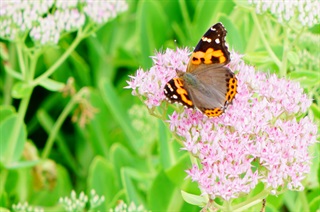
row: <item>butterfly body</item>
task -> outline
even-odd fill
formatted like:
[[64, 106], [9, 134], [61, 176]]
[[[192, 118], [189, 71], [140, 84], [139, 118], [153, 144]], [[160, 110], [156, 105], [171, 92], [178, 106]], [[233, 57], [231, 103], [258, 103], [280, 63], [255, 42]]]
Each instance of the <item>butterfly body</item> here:
[[217, 23], [208, 30], [199, 42], [191, 56], [188, 64], [186, 72], [177, 70], [177, 77], [172, 78], [164, 87], [164, 93], [169, 101], [173, 103], [180, 103], [189, 108], [197, 108], [206, 115], [210, 117], [220, 116], [226, 109], [227, 105], [231, 103], [235, 96], [237, 87], [237, 80], [233, 72], [227, 67], [225, 65], [230, 62], [230, 54], [225, 43], [226, 31], [221, 23]]

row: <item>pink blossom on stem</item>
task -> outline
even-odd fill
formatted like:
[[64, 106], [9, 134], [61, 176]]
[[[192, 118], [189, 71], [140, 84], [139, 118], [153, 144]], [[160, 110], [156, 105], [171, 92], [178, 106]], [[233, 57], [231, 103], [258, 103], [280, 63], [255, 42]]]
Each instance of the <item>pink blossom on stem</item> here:
[[[269, 75], [255, 71], [254, 67], [245, 64], [238, 53], [232, 52], [232, 60], [228, 66], [235, 72], [238, 80], [238, 87], [236, 96], [233, 102], [221, 116], [214, 118], [209, 118], [201, 113], [200, 111], [186, 108], [180, 112], [174, 111], [172, 115], [167, 116], [170, 130], [180, 136], [183, 143], [182, 149], [187, 151], [199, 160], [199, 164], [194, 164], [192, 168], [186, 171], [192, 180], [197, 182], [203, 194], [209, 195], [211, 199], [218, 197], [228, 200], [239, 197], [242, 193], [249, 193], [260, 182], [264, 183], [265, 187], [270, 189], [272, 194], [277, 194], [280, 188], [286, 187], [291, 190], [300, 190], [304, 188], [301, 182], [310, 170], [311, 158], [308, 151], [308, 147], [316, 142], [317, 128], [308, 116], [300, 119], [295, 118], [305, 113], [312, 103], [298, 83], [284, 79], [280, 79], [275, 75]], [[152, 57], [154, 64], [148, 72], [139, 69], [136, 76], [131, 76], [127, 87], [133, 90], [132, 94], [143, 98], [146, 105], [151, 108], [160, 106], [165, 99], [163, 89], [168, 80], [177, 75], [175, 70], [186, 70], [189, 53], [188, 49], [182, 49], [172, 50], [168, 49], [163, 53], [158, 53]]]

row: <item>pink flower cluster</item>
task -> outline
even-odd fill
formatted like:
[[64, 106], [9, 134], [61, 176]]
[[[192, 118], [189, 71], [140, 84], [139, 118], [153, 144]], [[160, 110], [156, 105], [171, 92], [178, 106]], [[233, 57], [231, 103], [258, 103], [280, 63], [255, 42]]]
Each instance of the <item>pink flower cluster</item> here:
[[105, 23], [116, 16], [120, 12], [126, 11], [128, 7], [126, 1], [122, 0], [117, 1], [99, 0], [40, 0], [35, 1], [25, 0], [12, 0], [1, 2], [0, 13], [0, 38], [11, 40], [17, 39], [30, 31], [30, 37], [37, 43], [41, 45], [52, 44], [57, 44], [62, 33], [67, 32], [75, 31], [79, 29], [89, 22], [100, 25]]
[[[199, 164], [195, 164], [187, 173], [192, 180], [197, 182], [203, 194], [208, 194], [211, 199], [218, 197], [228, 200], [239, 196], [244, 193], [249, 193], [260, 182], [264, 183], [265, 187], [270, 189], [272, 194], [276, 194], [279, 189], [286, 187], [291, 190], [303, 190], [301, 182], [310, 170], [311, 157], [308, 152], [308, 147], [316, 142], [317, 126], [307, 117], [296, 119], [297, 115], [305, 114], [312, 101], [306, 96], [298, 83], [284, 79], [280, 79], [275, 75], [256, 72], [252, 66], [246, 65], [238, 54], [232, 52], [232, 59], [229, 67], [236, 72], [238, 83], [237, 93], [232, 105], [229, 105], [225, 113], [216, 118], [209, 118], [197, 110], [187, 109], [180, 113], [174, 112], [169, 118], [170, 129], [181, 137], [184, 143], [183, 149], [188, 151], [199, 160]], [[155, 64], [147, 73], [140, 69], [136, 76], [132, 77], [128, 87], [133, 89], [133, 95], [143, 96], [148, 107], [159, 106], [164, 99], [163, 88], [167, 81], [176, 75], [176, 69], [185, 70], [189, 54], [187, 49], [179, 49], [176, 51], [168, 50], [163, 54], [159, 53], [153, 59]]]
[[129, 84], [126, 88], [130, 88], [133, 89], [132, 94], [147, 98], [144, 103], [150, 108], [160, 105], [165, 98], [163, 91], [165, 84], [172, 78], [176, 75], [176, 69], [181, 70], [185, 70], [188, 59], [190, 54], [189, 50], [185, 48], [186, 49], [177, 49], [177, 52], [170, 49], [166, 50], [165, 54], [159, 53], [158, 52], [156, 56], [152, 57], [154, 65], [148, 72], [144, 72], [142, 69], [138, 69], [135, 76], [130, 76], [131, 80], [126, 82]]
[[320, 3], [318, 0], [306, 0], [292, 1], [280, 0], [276, 1], [262, 0], [248, 0], [248, 3], [255, 7], [257, 14], [261, 14], [268, 11], [277, 18], [280, 23], [287, 22], [294, 18], [304, 26], [311, 27], [319, 23], [320, 19], [320, 9], [319, 11]]

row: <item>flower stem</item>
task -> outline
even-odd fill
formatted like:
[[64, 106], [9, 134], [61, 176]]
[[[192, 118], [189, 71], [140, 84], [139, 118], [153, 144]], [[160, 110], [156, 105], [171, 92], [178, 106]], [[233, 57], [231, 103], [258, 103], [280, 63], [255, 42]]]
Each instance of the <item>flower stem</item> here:
[[188, 13], [186, 2], [183, 0], [179, 0], [179, 3], [180, 7], [184, 22], [182, 23], [185, 23], [185, 27], [188, 29], [190, 27], [191, 23]]
[[301, 201], [302, 205], [302, 210], [308, 212], [310, 211], [308, 201], [306, 196], [306, 192], [304, 191], [300, 192], [298, 192], [298, 196], [300, 201]]
[[264, 190], [260, 192], [260, 193], [253, 197], [239, 204], [232, 207], [233, 210], [238, 212], [242, 211], [246, 211], [246, 210], [254, 205], [258, 204], [258, 203], [262, 202], [263, 199], [267, 197], [270, 192], [270, 190], [268, 189], [264, 189]]
[[8, 170], [6, 169], [1, 169], [0, 176], [0, 196], [3, 197], [5, 189], [4, 190], [5, 186], [6, 179], [8, 175]]
[[277, 66], [278, 66], [279, 70], [281, 69], [282, 65], [281, 61], [278, 58], [273, 51], [268, 42], [264, 34], [261, 26], [256, 13], [253, 10], [251, 13], [254, 21], [256, 25], [260, 35], [262, 41], [267, 51]]
[[47, 78], [54, 73], [59, 66], [64, 62], [75, 49], [84, 37], [82, 33], [79, 33], [80, 31], [79, 29], [77, 36], [73, 42], [70, 46], [56, 62], [44, 73], [35, 79], [32, 83], [33, 87], [34, 86], [38, 85], [41, 81]]
[[[12, 162], [11, 160], [14, 154], [15, 149], [17, 144], [18, 138], [20, 134], [20, 130], [23, 124], [25, 115], [28, 107], [31, 96], [33, 89], [33, 87], [30, 88], [32, 89], [28, 89], [24, 97], [22, 97], [19, 107], [18, 112], [17, 118], [14, 124], [12, 132], [14, 132], [10, 135], [9, 142], [10, 143], [7, 157], [7, 161], [8, 163]], [[19, 65], [25, 81], [27, 81], [31, 77], [33, 76], [28, 76], [32, 73], [34, 73], [34, 71], [30, 70], [30, 68], [34, 68], [35, 70], [35, 66], [33, 66], [29, 67], [29, 70], [26, 66], [26, 58], [23, 57], [22, 50], [22, 43], [17, 43], [17, 48], [19, 63]], [[37, 61], [33, 61], [34, 64]]]
[[26, 75], [26, 64], [23, 56], [22, 49], [23, 43], [19, 42], [18, 44], [17, 42], [17, 50], [19, 65], [21, 72], [23, 78], [25, 79]]
[[233, 209], [231, 205], [231, 201], [225, 201], [224, 206], [223, 204], [224, 208], [224, 211], [232, 211], [232, 209]]
[[285, 77], [287, 73], [287, 57], [289, 49], [288, 44], [288, 33], [287, 33], [288, 31], [285, 27], [284, 29], [284, 33], [285, 35], [284, 40], [283, 51], [282, 60], [282, 64], [280, 70], [280, 77]]
[[60, 114], [51, 131], [45, 145], [44, 150], [42, 153], [41, 159], [47, 159], [50, 153], [54, 142], [58, 132], [66, 118], [73, 108], [76, 103], [78, 103], [79, 99], [81, 99], [81, 97], [87, 90], [86, 88], [82, 88], [76, 95], [74, 95], [70, 101], [63, 110], [61, 114]]

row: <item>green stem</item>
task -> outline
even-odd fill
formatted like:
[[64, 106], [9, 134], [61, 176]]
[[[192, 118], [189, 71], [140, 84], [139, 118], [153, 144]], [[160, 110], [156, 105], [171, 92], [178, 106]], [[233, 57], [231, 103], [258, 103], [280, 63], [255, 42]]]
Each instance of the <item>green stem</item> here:
[[285, 35], [283, 48], [282, 63], [280, 70], [280, 77], [285, 77], [287, 73], [287, 57], [289, 49], [288, 40], [288, 32], [285, 27], [284, 29], [284, 33]]
[[[10, 164], [10, 160], [12, 159], [17, 142], [21, 126], [23, 125], [24, 119], [31, 96], [33, 90], [32, 86], [26, 93], [26, 95], [22, 98], [19, 106], [17, 118], [14, 124], [12, 133], [9, 138], [10, 142], [10, 146], [8, 152], [7, 159]], [[24, 57], [22, 53], [22, 48], [23, 44], [21, 43], [17, 43], [17, 50], [19, 61], [19, 65], [25, 81], [28, 81], [28, 79], [32, 78], [32, 77], [30, 73], [34, 73], [34, 70], [29, 70], [32, 68], [36, 69], [35, 68], [35, 66], [27, 67], [26, 66], [27, 61], [24, 61], [28, 59]]]
[[[75, 49], [82, 40], [83, 39], [90, 35], [93, 31], [91, 31], [91, 26], [90, 24], [84, 29], [82, 29], [82, 28], [78, 30], [77, 36], [73, 42], [69, 47], [63, 54], [48, 70], [33, 81], [32, 84], [34, 86], [38, 85], [41, 81], [47, 78], [54, 73], [54, 72], [69, 56]], [[86, 89], [82, 89], [76, 94], [64, 109], [58, 118], [47, 140], [44, 150], [42, 154], [42, 159], [48, 158], [49, 154], [51, 150], [55, 139], [57, 135], [58, 131], [69, 113], [70, 113], [73, 107], [78, 101], [82, 94], [84, 93]]]
[[253, 10], [251, 13], [254, 21], [256, 25], [260, 35], [262, 41], [267, 51], [280, 70], [282, 65], [281, 61], [278, 58], [273, 51], [266, 38], [264, 34], [261, 26], [257, 16], [255, 12]]
[[3, 197], [5, 184], [7, 176], [8, 176], [8, 170], [6, 169], [1, 169], [0, 176], [0, 196]]
[[306, 192], [304, 191], [300, 192], [298, 192], [298, 196], [300, 201], [301, 201], [302, 207], [302, 211], [309, 212], [310, 210], [310, 209], [307, 197], [306, 196]]
[[19, 65], [21, 72], [23, 78], [25, 79], [26, 75], [26, 61], [24, 59], [23, 52], [22, 54], [23, 43], [17, 43], [17, 50]]
[[30, 99], [33, 89], [29, 89], [26, 94], [22, 99], [20, 104], [19, 107], [17, 118], [14, 124], [12, 132], [13, 132], [10, 136], [10, 143], [8, 152], [7, 157], [7, 159], [9, 163], [12, 162], [11, 160], [14, 154], [14, 151], [16, 147], [20, 130], [22, 125], [23, 125], [24, 119]]
[[242, 211], [246, 211], [249, 208], [259, 203], [262, 203], [262, 200], [267, 197], [270, 192], [270, 190], [269, 189], [265, 189], [255, 196], [237, 205], [236, 205], [232, 208], [233, 210], [238, 212]]
[[186, 1], [184, 0], [179, 0], [180, 7], [183, 18], [184, 21], [183, 21], [185, 24], [186, 29], [188, 29], [190, 27], [191, 23], [188, 13], [187, 7], [186, 5]]
[[143, 143], [137, 143], [136, 141], [137, 137], [135, 132], [130, 124], [130, 120], [126, 114], [126, 112], [118, 99], [117, 94], [113, 85], [109, 79], [107, 79], [103, 78], [103, 79], [99, 81], [98, 86], [101, 93], [102, 99], [108, 108], [112, 113], [115, 120], [116, 120], [123, 130], [128, 139], [127, 138], [128, 142], [127, 145], [138, 154], [142, 154], [141, 150], [141, 146], [139, 146]]
[[48, 158], [48, 157], [50, 153], [54, 142], [58, 132], [66, 118], [73, 108], [75, 104], [77, 104], [82, 95], [86, 92], [87, 92], [87, 89], [81, 89], [77, 94], [73, 96], [71, 100], [66, 106], [63, 110], [61, 114], [59, 116], [52, 129], [46, 142], [46, 144], [43, 152], [41, 158], [44, 159]]
[[224, 204], [225, 208], [225, 211], [232, 211], [233, 207], [232, 209], [231, 202], [229, 201], [225, 201], [225, 206]]
[[41, 81], [47, 78], [54, 73], [57, 68], [64, 62], [75, 49], [77, 46], [81, 41], [84, 37], [82, 33], [79, 31], [77, 36], [73, 42], [70, 46], [56, 62], [44, 73], [35, 79], [32, 83], [33, 87], [34, 86], [38, 85]]

